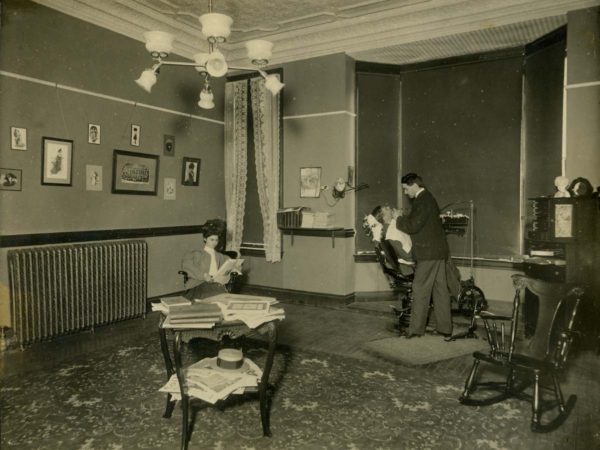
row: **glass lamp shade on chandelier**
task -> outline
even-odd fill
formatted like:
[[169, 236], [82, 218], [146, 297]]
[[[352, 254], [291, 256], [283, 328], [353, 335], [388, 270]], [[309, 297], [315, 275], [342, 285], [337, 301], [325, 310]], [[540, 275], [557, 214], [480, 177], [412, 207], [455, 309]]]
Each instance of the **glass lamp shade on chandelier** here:
[[265, 87], [274, 95], [278, 94], [284, 86], [275, 75], [268, 75], [263, 69], [268, 63], [272, 55], [273, 43], [265, 40], [253, 40], [246, 42], [247, 56], [255, 68], [229, 67], [224, 55], [218, 48], [219, 44], [224, 43], [231, 33], [232, 18], [226, 15], [212, 12], [212, 2], [209, 0], [209, 12], [199, 17], [202, 28], [202, 33], [208, 42], [208, 52], [197, 53], [193, 56], [194, 62], [185, 62], [165, 61], [173, 48], [174, 36], [168, 32], [160, 31], [148, 31], [143, 34], [146, 48], [155, 62], [152, 68], [144, 70], [141, 75], [135, 82], [142, 88], [150, 93], [152, 88], [157, 81], [157, 76], [162, 66], [188, 66], [193, 67], [204, 77], [204, 83], [199, 97], [198, 106], [204, 109], [214, 109], [214, 96], [210, 84], [210, 79], [225, 76], [230, 69], [237, 70], [257, 70], [265, 80]]

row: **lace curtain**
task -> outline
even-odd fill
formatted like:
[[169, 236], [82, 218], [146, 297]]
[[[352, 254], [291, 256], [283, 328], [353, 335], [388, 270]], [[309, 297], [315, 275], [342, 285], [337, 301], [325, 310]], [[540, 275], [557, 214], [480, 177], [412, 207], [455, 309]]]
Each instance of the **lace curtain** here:
[[260, 206], [264, 229], [263, 235], [267, 262], [277, 262], [281, 260], [281, 236], [277, 224], [277, 212], [279, 200], [280, 130], [280, 95], [272, 95], [266, 91], [264, 78], [260, 77], [251, 79], [250, 83], [253, 120], [254, 126], [254, 143], [258, 190]]
[[226, 219], [228, 236], [227, 243], [227, 250], [234, 250], [239, 252], [242, 241], [245, 203], [246, 197], [247, 167], [247, 102], [247, 80], [225, 83], [225, 162], [224, 166], [225, 184]]

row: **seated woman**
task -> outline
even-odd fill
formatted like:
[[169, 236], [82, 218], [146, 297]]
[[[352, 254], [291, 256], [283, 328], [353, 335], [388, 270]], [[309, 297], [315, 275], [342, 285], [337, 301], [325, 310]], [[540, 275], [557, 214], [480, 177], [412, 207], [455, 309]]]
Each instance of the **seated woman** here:
[[230, 275], [220, 276], [216, 276], [219, 269], [230, 257], [215, 250], [219, 243], [220, 238], [225, 230], [225, 222], [219, 219], [213, 219], [205, 223], [202, 228], [204, 247], [202, 250], [196, 250], [188, 252], [184, 257], [182, 263], [182, 268], [188, 275], [188, 279], [185, 285], [187, 291], [182, 295], [191, 300], [205, 298], [227, 292], [225, 285], [229, 282]]

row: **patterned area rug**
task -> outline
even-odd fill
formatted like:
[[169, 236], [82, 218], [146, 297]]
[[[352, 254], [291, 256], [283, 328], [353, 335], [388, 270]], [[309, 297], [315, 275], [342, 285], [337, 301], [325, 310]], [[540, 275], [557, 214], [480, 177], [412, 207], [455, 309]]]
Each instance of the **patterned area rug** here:
[[[484, 408], [473, 408], [460, 405], [457, 401], [465, 376], [448, 370], [443, 373], [399, 366], [382, 362], [366, 362], [334, 355], [294, 351], [286, 348], [278, 350], [271, 380], [274, 384], [271, 417], [272, 438], [262, 438], [257, 397], [236, 397], [214, 406], [202, 403], [198, 407], [190, 448], [216, 449], [551, 449], [600, 448], [600, 425], [596, 422], [598, 411], [598, 385], [582, 399], [565, 425], [555, 433], [544, 435], [532, 434], [529, 430], [530, 407], [527, 403], [512, 401]], [[166, 377], [157, 339], [138, 345], [122, 344], [111, 351], [59, 364], [54, 370], [11, 377], [4, 380], [1, 389], [1, 449], [172, 449], [180, 447], [181, 410], [177, 407], [171, 419], [162, 418], [166, 397], [157, 391]], [[259, 364], [264, 361], [265, 350], [257, 344], [246, 353]]]

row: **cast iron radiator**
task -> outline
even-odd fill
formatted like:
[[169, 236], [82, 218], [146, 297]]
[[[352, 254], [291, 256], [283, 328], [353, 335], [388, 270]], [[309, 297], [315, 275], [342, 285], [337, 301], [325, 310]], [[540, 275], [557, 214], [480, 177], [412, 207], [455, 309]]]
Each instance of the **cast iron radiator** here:
[[8, 258], [12, 325], [16, 338], [21, 345], [112, 322], [144, 315], [147, 292], [147, 246], [144, 240], [124, 241], [29, 248], [9, 251]]

